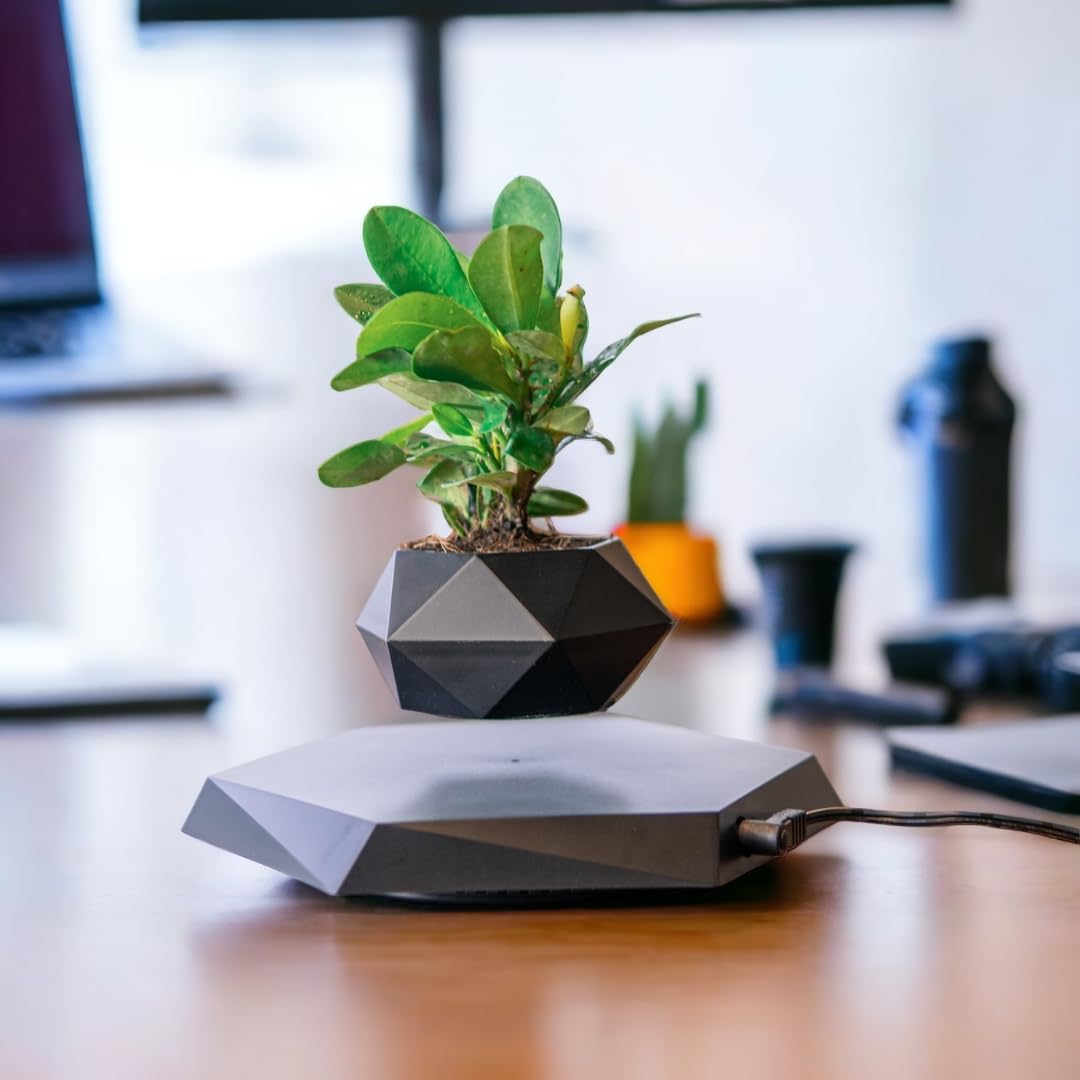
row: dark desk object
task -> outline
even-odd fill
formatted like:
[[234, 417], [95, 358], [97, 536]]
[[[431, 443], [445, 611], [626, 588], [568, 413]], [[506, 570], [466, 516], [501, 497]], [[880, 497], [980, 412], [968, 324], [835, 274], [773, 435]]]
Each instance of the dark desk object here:
[[935, 345], [928, 368], [905, 389], [898, 424], [914, 447], [920, 462], [926, 556], [932, 595], [939, 602], [1010, 594], [1010, 451], [1017, 406], [1000, 381], [992, 363], [993, 342], [979, 337], [941, 341]]
[[750, 550], [762, 580], [765, 627], [772, 640], [778, 669], [811, 665], [828, 669], [833, 659], [836, 607], [845, 563], [855, 549], [854, 543], [809, 542], [805, 543], [758, 543]]
[[1023, 721], [1013, 724], [954, 729], [949, 731], [891, 731], [888, 736], [893, 761], [897, 765], [1057, 812], [1080, 814], [1080, 716]]
[[893, 678], [949, 687], [965, 694], [1039, 698], [1049, 709], [1065, 712], [1080, 708], [1080, 626], [1041, 628], [1020, 622], [981, 629], [941, 628], [898, 634], [884, 640], [883, 649]]
[[[893, 679], [936, 685], [947, 685], [951, 680], [956, 659], [965, 645], [978, 631], [964, 628], [932, 627], [924, 630], [916, 629], [904, 630], [890, 634], [882, 643], [882, 651]], [[1001, 629], [1011, 631], [1013, 627], [1002, 624]], [[1016, 623], [1018, 631], [1022, 624]]]
[[1042, 693], [1044, 702], [1049, 708], [1061, 712], [1071, 712], [1080, 710], [1080, 630], [1075, 630], [1066, 635], [1060, 635], [1057, 643], [1050, 654], [1043, 672]]
[[138, 16], [141, 23], [202, 21], [406, 17], [413, 21], [412, 57], [413, 81], [414, 165], [420, 190], [416, 209], [430, 220], [441, 221], [441, 198], [445, 172], [443, 54], [443, 29], [449, 18], [471, 16], [610, 14], [619, 13], [678, 13], [775, 11], [780, 9], [857, 7], [862, 8], [950, 6], [954, 0], [738, 0], [728, 3], [705, 0], [563, 0], [456, 0], [444, 4], [430, 0], [218, 0], [139, 0]]
[[0, 721], [55, 720], [82, 718], [108, 718], [124, 716], [173, 715], [190, 716], [204, 714], [219, 697], [218, 688], [207, 682], [164, 675], [156, 678], [150, 673], [143, 672], [121, 679], [72, 678], [62, 682], [9, 688], [0, 683]]
[[777, 712], [790, 712], [797, 715], [859, 720], [898, 725], [940, 725], [954, 723], [959, 713], [959, 697], [948, 689], [915, 685], [895, 684], [881, 691], [873, 692], [842, 684], [829, 677], [828, 672], [811, 668], [798, 668], [780, 672], [771, 708]]

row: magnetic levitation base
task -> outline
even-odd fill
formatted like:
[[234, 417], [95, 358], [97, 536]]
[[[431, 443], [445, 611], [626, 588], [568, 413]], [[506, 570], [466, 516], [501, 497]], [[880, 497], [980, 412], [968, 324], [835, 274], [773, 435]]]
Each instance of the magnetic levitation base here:
[[442, 896], [590, 890], [714, 888], [741, 875], [769, 858], [741, 854], [736, 843], [736, 823], [744, 816], [767, 816], [780, 809], [834, 806], [841, 802], [815, 758], [808, 753], [708, 735], [611, 714], [504, 721], [439, 722], [362, 728], [292, 749], [217, 774], [206, 781], [183, 828], [187, 834], [270, 867], [332, 895], [421, 894]]

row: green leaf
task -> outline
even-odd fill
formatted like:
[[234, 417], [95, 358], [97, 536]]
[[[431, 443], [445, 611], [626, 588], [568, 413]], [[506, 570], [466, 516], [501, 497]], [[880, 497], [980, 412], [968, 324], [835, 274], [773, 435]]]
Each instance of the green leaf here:
[[332, 456], [319, 467], [318, 474], [323, 484], [332, 487], [349, 487], [370, 483], [385, 476], [405, 463], [406, 457], [401, 449], [376, 439], [358, 443]]
[[586, 441], [595, 442], [604, 447], [608, 455], [615, 454], [615, 446], [608, 438], [591, 432], [586, 432], [579, 435], [563, 436], [557, 447], [558, 452], [562, 452], [565, 448], [574, 443], [580, 441]]
[[539, 231], [543, 236], [541, 252], [544, 269], [544, 281], [547, 292], [554, 298], [560, 288], [562, 273], [562, 230], [560, 216], [556, 203], [545, 187], [532, 177], [519, 176], [508, 183], [497, 198], [494, 206], [492, 224], [496, 228], [506, 225], [527, 225]]
[[512, 435], [506, 446], [506, 453], [531, 470], [542, 473], [549, 468], [554, 458], [555, 450], [554, 441], [548, 433], [536, 427], [520, 427]]
[[574, 493], [552, 488], [536, 488], [530, 497], [527, 508], [529, 514], [541, 517], [564, 516], [582, 513], [588, 509], [586, 501]]
[[334, 288], [334, 294], [340, 306], [361, 325], [365, 325], [379, 309], [394, 299], [394, 294], [380, 284], [344, 284]]
[[639, 421], [635, 420], [635, 439], [630, 491], [630, 521], [679, 522], [685, 520], [688, 485], [688, 455], [691, 441], [705, 426], [708, 408], [707, 384], [700, 379], [696, 384], [693, 408], [687, 416], [681, 416], [672, 404], [667, 403], [657, 428], [650, 434]]
[[473, 426], [468, 417], [459, 408], [450, 404], [438, 403], [432, 406], [432, 412], [436, 421], [448, 436], [473, 437]]
[[[388, 389], [419, 407], [425, 407], [439, 402], [439, 389], [447, 388], [445, 403], [452, 405], [460, 411], [472, 425], [475, 434], [486, 434], [497, 429], [505, 423], [508, 413], [508, 407], [504, 401], [483, 399], [465, 388], [452, 383], [429, 382], [409, 375], [410, 382], [403, 385], [387, 385]], [[393, 383], [395, 379], [387, 379], [386, 383]]]
[[469, 503], [467, 488], [462, 484], [471, 474], [470, 466], [462, 462], [451, 460], [441, 460], [417, 484], [418, 490], [426, 497], [467, 515]]
[[698, 433], [703, 430], [708, 420], [709, 400], [708, 383], [699, 379], [695, 384], [695, 392], [694, 405], [691, 422], [692, 433]]
[[343, 391], [364, 386], [377, 381], [388, 375], [411, 370], [411, 358], [408, 352], [401, 349], [387, 349], [356, 360], [333, 377], [330, 386], [337, 391]]
[[595, 441], [602, 445], [608, 454], [611, 455], [617, 451], [611, 440], [601, 435], [590, 432], [588, 432], [581, 435], [571, 436], [569, 441]]
[[508, 496], [513, 492], [517, 479], [517, 474], [509, 471], [497, 471], [486, 473], [480, 472], [452, 483], [471, 485], [493, 489]]
[[464, 404], [458, 405], [459, 409], [468, 418], [475, 428], [478, 434], [486, 434], [500, 427], [505, 423], [509, 410], [507, 404], [503, 401], [495, 401], [483, 400], [479, 406]]
[[516, 350], [530, 360], [542, 360], [549, 359], [559, 364], [565, 361], [565, 351], [560, 337], [542, 330], [533, 330], [514, 331], [507, 335], [507, 341]]
[[651, 508], [651, 493], [654, 483], [654, 477], [652, 467], [651, 443], [639, 417], [635, 417], [634, 422], [633, 451], [629, 487], [628, 521], [632, 523], [648, 522], [654, 520]]
[[505, 333], [532, 328], [535, 324], [543, 281], [543, 266], [540, 252], [542, 237], [539, 231], [526, 225], [506, 225], [493, 230], [479, 244], [470, 261], [468, 278], [474, 292], [495, 324]]
[[493, 392], [519, 402], [523, 387], [512, 380], [501, 356], [494, 348], [490, 334], [483, 327], [467, 327], [459, 330], [438, 330], [430, 334], [415, 348], [413, 356], [413, 373], [421, 378], [433, 381], [449, 381], [471, 389]]
[[426, 337], [434, 331], [467, 328], [481, 330], [490, 338], [490, 334], [477, 319], [461, 306], [446, 298], [425, 293], [413, 292], [396, 299], [377, 311], [357, 340], [357, 356], [367, 356], [391, 348], [399, 348], [411, 352]]
[[439, 402], [454, 404], [463, 409], [476, 409], [482, 412], [486, 406], [485, 401], [464, 387], [450, 382], [433, 382], [418, 378], [409, 371], [387, 376], [379, 380], [379, 385], [416, 407], [427, 410]]
[[386, 286], [399, 297], [412, 292], [434, 293], [449, 298], [486, 321], [485, 311], [473, 292], [457, 254], [444, 234], [435, 226], [420, 216], [404, 208], [393, 206], [373, 207], [365, 217], [363, 228], [364, 245], [370, 263]]
[[468, 534], [468, 523], [467, 518], [454, 508], [445, 504], [441, 504], [441, 510], [444, 518], [454, 533], [463, 537]]
[[546, 357], [530, 364], [527, 374], [527, 380], [530, 391], [530, 409], [533, 416], [542, 415], [544, 410], [550, 406], [555, 396], [560, 390], [564, 382], [566, 371], [563, 365]]
[[655, 521], [668, 522], [681, 522], [685, 520], [687, 484], [687, 453], [689, 441], [693, 433], [692, 421], [683, 421], [672, 404], [668, 403], [652, 441], [652, 459], [651, 466], [656, 486], [651, 493], [651, 507]]
[[639, 325], [627, 336], [607, 346], [597, 356], [576, 379], [569, 383], [559, 395], [558, 404], [562, 405], [571, 403], [592, 384], [599, 375], [611, 365], [634, 340], [643, 335], [659, 328], [694, 317], [699, 317], [699, 313], [692, 313], [676, 317], [648, 322]]
[[449, 441], [426, 434], [413, 436], [404, 447], [408, 463], [414, 465], [427, 465], [443, 460], [450, 460], [477, 463], [482, 456], [480, 451], [475, 447]]
[[396, 428], [380, 437], [379, 441], [395, 446], [405, 446], [413, 436], [422, 431], [432, 420], [432, 412], [426, 412], [421, 416]]
[[550, 403], [552, 396], [561, 389], [566, 376], [566, 361], [565, 352], [560, 338], [541, 330], [530, 330], [507, 334], [507, 341], [524, 361], [527, 381], [530, 393], [530, 411], [537, 416]]
[[551, 432], [574, 436], [583, 435], [588, 429], [591, 422], [591, 414], [587, 408], [577, 405], [559, 406], [547, 414], [539, 422], [539, 426]]
[[558, 308], [554, 294], [545, 286], [542, 292], [538, 309], [536, 323], [537, 328], [558, 337], [561, 342], [561, 326]]

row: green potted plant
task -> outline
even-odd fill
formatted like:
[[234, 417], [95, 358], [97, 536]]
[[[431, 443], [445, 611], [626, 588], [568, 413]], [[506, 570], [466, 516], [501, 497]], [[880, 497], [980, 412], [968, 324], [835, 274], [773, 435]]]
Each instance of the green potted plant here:
[[714, 538], [691, 530], [686, 522], [689, 445], [705, 427], [708, 413], [708, 387], [702, 380], [695, 385], [693, 409], [684, 418], [669, 402], [656, 429], [650, 432], [639, 418], [635, 419], [634, 449], [630, 479], [628, 521], [615, 530], [669, 610], [680, 620], [703, 623], [715, 621], [724, 611], [724, 599], [718, 567], [718, 550]]
[[382, 284], [347, 284], [334, 290], [341, 307], [361, 325], [355, 359], [330, 381], [339, 392], [377, 384], [420, 410], [416, 419], [380, 437], [359, 442], [330, 457], [319, 469], [320, 480], [333, 488], [369, 484], [406, 465], [422, 469], [419, 492], [439, 505], [452, 533], [408, 543], [394, 553], [357, 623], [400, 706], [439, 714], [478, 717], [568, 714], [606, 708], [628, 688], [671, 628], [672, 620], [618, 539], [570, 537], [535, 522], [586, 510], [582, 497], [541, 483], [558, 454], [575, 442], [595, 441], [612, 453], [611, 443], [596, 433], [581, 396], [637, 337], [690, 315], [643, 323], [585, 363], [583, 352], [589, 324], [581, 287], [562, 291], [562, 230], [556, 203], [539, 181], [519, 176], [503, 188], [494, 205], [492, 229], [467, 258], [432, 223], [402, 207], [374, 207], [363, 222], [364, 249]]

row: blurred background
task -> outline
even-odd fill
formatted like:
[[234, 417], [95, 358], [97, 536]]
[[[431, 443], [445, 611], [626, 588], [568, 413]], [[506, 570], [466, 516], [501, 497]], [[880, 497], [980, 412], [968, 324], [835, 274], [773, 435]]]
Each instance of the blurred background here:
[[[720, 539], [728, 592], [750, 602], [759, 590], [747, 546], [759, 537], [844, 536], [861, 544], [846, 587], [842, 641], [861, 667], [878, 666], [875, 630], [926, 607], [918, 486], [895, 424], [900, 393], [938, 337], [980, 331], [996, 339], [998, 370], [1021, 406], [1014, 461], [1014, 576], [1021, 595], [1053, 599], [1080, 589], [1077, 417], [1080, 394], [1080, 126], [1080, 10], [1073, 0], [965, 0], [952, 4], [818, 10], [454, 19], [445, 26], [445, 221], [478, 228], [500, 187], [519, 172], [539, 176], [559, 201], [567, 234], [566, 276], [588, 290], [594, 349], [644, 320], [698, 309], [705, 317], [638, 342], [587, 397], [599, 429], [620, 447], [613, 459], [592, 445], [561, 456], [553, 481], [586, 495], [592, 508], [574, 529], [604, 533], [625, 517], [632, 411], [654, 418], [665, 395], [687, 404], [696, 376], [710, 380], [714, 420], [694, 451], [690, 519]], [[333, 285], [370, 279], [359, 228], [372, 203], [416, 205], [409, 23], [394, 19], [139, 26], [132, 0], [70, 0], [65, 4], [104, 283], [116, 308], [158, 326], [190, 352], [244, 376], [241, 392], [208, 402], [94, 404], [0, 413], [0, 620], [56, 625], [107, 650], [147, 649], [223, 673], [237, 693], [351, 720], [394, 711], [350, 624], [393, 546], [442, 525], [403, 470], [376, 487], [339, 492], [320, 488], [314, 469], [329, 453], [408, 418], [408, 406], [375, 390], [336, 396], [327, 382], [351, 357], [356, 327], [333, 304]], [[257, 691], [232, 678], [247, 665], [261, 673]]]

